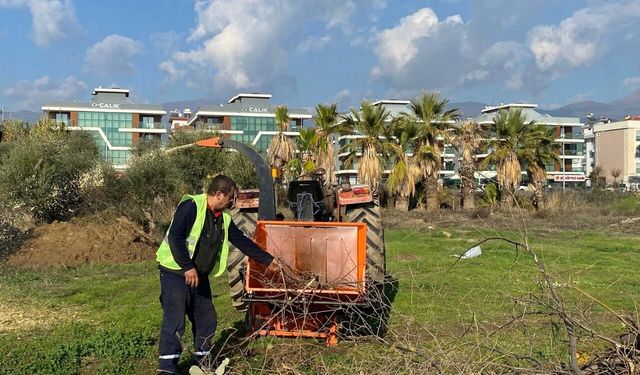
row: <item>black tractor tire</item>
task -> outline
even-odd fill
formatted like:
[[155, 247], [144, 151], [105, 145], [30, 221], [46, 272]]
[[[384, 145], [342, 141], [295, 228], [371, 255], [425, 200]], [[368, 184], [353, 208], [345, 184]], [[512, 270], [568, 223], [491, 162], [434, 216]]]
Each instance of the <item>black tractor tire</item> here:
[[372, 202], [356, 205], [346, 206], [345, 222], [362, 222], [367, 224], [367, 241], [366, 260], [367, 258], [366, 270], [367, 282], [379, 285], [383, 284], [385, 280], [386, 270], [386, 262], [384, 236], [384, 230], [382, 226], [382, 221], [379, 201], [376, 200]]
[[[243, 272], [247, 257], [241, 251], [231, 244], [229, 244], [229, 251], [227, 260], [228, 280], [230, 291], [230, 295], [233, 307], [238, 311], [246, 311], [248, 304], [242, 301], [244, 290], [244, 277]], [[234, 208], [231, 212], [232, 218], [237, 227], [249, 238], [253, 238], [256, 227], [257, 215], [257, 209], [244, 209], [240, 210]]]

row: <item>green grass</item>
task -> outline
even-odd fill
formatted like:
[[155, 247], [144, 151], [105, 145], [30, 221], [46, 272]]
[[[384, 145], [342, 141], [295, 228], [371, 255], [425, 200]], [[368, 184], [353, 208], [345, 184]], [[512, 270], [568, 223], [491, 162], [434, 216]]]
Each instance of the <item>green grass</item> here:
[[[547, 298], [532, 258], [505, 242], [493, 241], [482, 245], [483, 255], [475, 259], [461, 260], [453, 268], [454, 254], [460, 254], [484, 236], [479, 231], [459, 228], [439, 228], [431, 230], [386, 230], [388, 272], [399, 286], [394, 298], [387, 342], [342, 342], [335, 348], [328, 348], [313, 340], [302, 340], [292, 349], [293, 340], [265, 338], [252, 343], [246, 352], [231, 359], [235, 373], [286, 372], [285, 366], [293, 366], [299, 373], [376, 373], [397, 371], [399, 366], [417, 373], [425, 360], [414, 353], [423, 353], [445, 364], [444, 373], [479, 371], [488, 360], [500, 357], [504, 364], [514, 364], [514, 359], [497, 353], [530, 356], [550, 365], [567, 360], [564, 329], [558, 319], [548, 315]], [[0, 274], [0, 373], [23, 374], [71, 374], [75, 373], [130, 374], [153, 374], [156, 368], [157, 342], [161, 317], [158, 274], [153, 262], [125, 265], [92, 265], [66, 269], [56, 268], [44, 271], [3, 269]], [[550, 229], [530, 232], [529, 242], [552, 274], [570, 312], [606, 336], [615, 337], [624, 330], [609, 311], [575, 289], [580, 288], [616, 311], [635, 314], [640, 291], [636, 268], [640, 261], [640, 236], [602, 234], [586, 231], [559, 231]], [[219, 336], [227, 328], [240, 325], [243, 316], [231, 308], [226, 286], [226, 277], [213, 280], [212, 286], [219, 319]], [[604, 345], [581, 332], [580, 351], [592, 352]], [[516, 231], [484, 232], [488, 236], [500, 235], [516, 240], [522, 240]], [[186, 369], [191, 363], [186, 354], [182, 361]], [[185, 338], [188, 353], [191, 340], [188, 333]], [[2, 324], [3, 315], [9, 315], [9, 323]], [[499, 328], [520, 315], [513, 324]]]

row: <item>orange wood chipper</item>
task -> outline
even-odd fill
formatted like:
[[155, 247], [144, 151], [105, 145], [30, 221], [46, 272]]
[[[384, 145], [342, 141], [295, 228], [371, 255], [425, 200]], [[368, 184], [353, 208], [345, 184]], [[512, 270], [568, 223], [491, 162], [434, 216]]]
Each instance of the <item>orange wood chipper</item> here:
[[322, 173], [288, 182], [287, 199], [295, 220], [289, 221], [276, 220], [275, 204], [272, 174], [264, 159], [253, 149], [244, 144], [227, 139], [213, 138], [198, 142], [198, 145], [210, 147], [230, 147], [246, 155], [256, 167], [261, 189], [240, 192], [233, 214], [235, 224], [282, 263], [285, 272], [265, 276], [265, 267], [249, 260], [237, 249], [230, 249], [228, 264], [230, 292], [236, 308], [246, 311], [248, 328], [256, 334], [286, 337], [314, 337], [326, 340], [327, 345], [336, 345], [340, 328], [345, 318], [344, 309], [371, 304], [371, 299], [379, 298], [385, 274], [384, 237], [381, 222], [379, 205], [367, 185], [350, 186], [346, 183], [338, 187], [324, 187]]

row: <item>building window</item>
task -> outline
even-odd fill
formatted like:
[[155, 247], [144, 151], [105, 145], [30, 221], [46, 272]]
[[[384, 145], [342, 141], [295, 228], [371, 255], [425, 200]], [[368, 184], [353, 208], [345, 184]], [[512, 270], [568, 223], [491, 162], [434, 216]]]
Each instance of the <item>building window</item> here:
[[55, 115], [55, 119], [56, 123], [60, 123], [67, 124], [69, 123], [68, 115], [69, 117], [68, 113], [56, 113]]
[[154, 117], [150, 116], [142, 116], [141, 118], [141, 122], [140, 127], [146, 129], [153, 129], [154, 127]]

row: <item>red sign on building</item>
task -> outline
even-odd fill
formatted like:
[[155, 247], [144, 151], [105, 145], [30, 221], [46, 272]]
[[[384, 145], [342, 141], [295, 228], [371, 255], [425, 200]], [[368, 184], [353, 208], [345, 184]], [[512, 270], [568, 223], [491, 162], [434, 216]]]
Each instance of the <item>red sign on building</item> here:
[[565, 181], [566, 182], [584, 182], [587, 178], [583, 175], [554, 175], [554, 181], [559, 182]]

